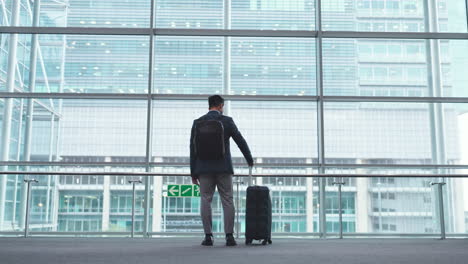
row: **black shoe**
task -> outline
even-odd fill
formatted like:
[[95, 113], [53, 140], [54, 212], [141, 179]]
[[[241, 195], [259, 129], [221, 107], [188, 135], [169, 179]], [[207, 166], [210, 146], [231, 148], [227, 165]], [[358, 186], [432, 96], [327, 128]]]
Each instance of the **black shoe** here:
[[236, 246], [237, 244], [232, 234], [227, 234], [226, 237], [226, 246]]
[[213, 246], [213, 235], [211, 234], [207, 234], [206, 233], [205, 238], [202, 242], [201, 245], [206, 246]]

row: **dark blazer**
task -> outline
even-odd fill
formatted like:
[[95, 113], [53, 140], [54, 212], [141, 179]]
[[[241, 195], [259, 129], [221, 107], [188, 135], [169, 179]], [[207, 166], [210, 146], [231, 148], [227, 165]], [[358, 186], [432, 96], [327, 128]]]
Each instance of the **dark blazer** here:
[[[230, 117], [221, 115], [218, 111], [209, 111], [207, 114], [195, 120], [192, 126], [190, 142], [190, 164], [192, 178], [198, 178], [202, 174], [222, 174], [220, 173], [234, 174], [230, 150], [230, 138], [232, 137], [242, 152], [249, 166], [253, 166], [253, 159], [247, 143], [239, 131], [232, 118]], [[224, 129], [225, 153], [224, 159], [214, 160], [201, 160], [196, 157], [194, 141], [195, 125], [198, 120], [211, 120], [216, 119], [222, 122]]]

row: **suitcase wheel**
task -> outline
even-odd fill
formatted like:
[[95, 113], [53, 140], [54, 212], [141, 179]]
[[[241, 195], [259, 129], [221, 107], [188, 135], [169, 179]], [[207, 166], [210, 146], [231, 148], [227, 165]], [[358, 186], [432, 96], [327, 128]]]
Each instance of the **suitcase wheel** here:
[[270, 239], [268, 239], [268, 243], [271, 244], [272, 244], [272, 240]]
[[262, 241], [262, 245], [266, 245], [268, 241], [267, 239], [266, 239]]
[[251, 239], [246, 239], [245, 242], [246, 245], [251, 245], [253, 240]]

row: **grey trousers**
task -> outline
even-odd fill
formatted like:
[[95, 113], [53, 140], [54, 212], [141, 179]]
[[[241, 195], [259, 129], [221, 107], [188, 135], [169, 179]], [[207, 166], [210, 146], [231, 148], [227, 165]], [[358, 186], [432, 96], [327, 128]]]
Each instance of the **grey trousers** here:
[[201, 203], [201, 216], [205, 234], [212, 234], [212, 212], [211, 205], [216, 186], [222, 203], [224, 215], [224, 229], [226, 234], [233, 233], [234, 225], [235, 211], [233, 199], [233, 191], [232, 174], [213, 174], [209, 175], [199, 175]]

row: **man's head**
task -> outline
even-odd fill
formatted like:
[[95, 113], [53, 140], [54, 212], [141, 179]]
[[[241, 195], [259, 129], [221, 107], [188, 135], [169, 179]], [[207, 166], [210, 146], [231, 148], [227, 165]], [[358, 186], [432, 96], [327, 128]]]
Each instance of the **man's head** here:
[[221, 96], [217, 95], [213, 95], [208, 98], [209, 106], [209, 110], [216, 110], [222, 113], [223, 113], [224, 101], [224, 100]]

